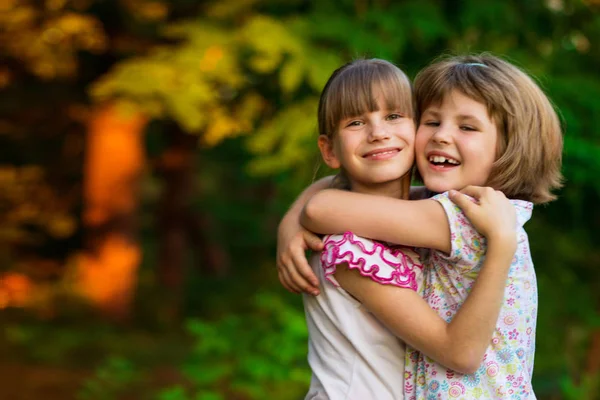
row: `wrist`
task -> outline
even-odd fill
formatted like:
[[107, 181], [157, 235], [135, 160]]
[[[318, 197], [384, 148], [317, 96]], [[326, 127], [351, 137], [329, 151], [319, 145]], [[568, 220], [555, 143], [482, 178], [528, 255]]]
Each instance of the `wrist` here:
[[290, 236], [290, 232], [292, 235], [303, 228], [300, 223], [300, 216], [299, 212], [294, 212], [293, 210], [289, 210], [281, 220], [278, 227], [278, 236]]
[[503, 233], [499, 232], [487, 238], [488, 251], [497, 251], [510, 256], [512, 258], [517, 248], [517, 236], [515, 230], [510, 232], [505, 232]]

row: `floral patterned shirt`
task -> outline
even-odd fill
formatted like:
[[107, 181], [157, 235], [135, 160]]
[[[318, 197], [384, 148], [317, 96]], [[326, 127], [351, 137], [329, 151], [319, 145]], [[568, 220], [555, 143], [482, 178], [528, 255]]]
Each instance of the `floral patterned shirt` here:
[[[527, 237], [522, 225], [531, 217], [533, 205], [527, 201], [511, 200], [516, 208], [519, 226], [518, 233], [518, 247], [510, 268], [505, 290], [504, 301], [492, 339], [479, 369], [474, 374], [462, 374], [447, 368], [408, 346], [406, 353], [405, 384], [405, 399], [535, 399], [531, 384], [535, 346], [535, 328], [537, 312], [537, 285]], [[474, 228], [460, 209], [449, 200], [445, 193], [432, 197], [443, 206], [449, 221], [451, 233], [451, 251], [449, 255], [432, 249], [423, 260], [425, 278], [423, 296], [430, 306], [446, 321], [450, 322], [466, 298], [475, 281], [485, 258], [486, 240]]]

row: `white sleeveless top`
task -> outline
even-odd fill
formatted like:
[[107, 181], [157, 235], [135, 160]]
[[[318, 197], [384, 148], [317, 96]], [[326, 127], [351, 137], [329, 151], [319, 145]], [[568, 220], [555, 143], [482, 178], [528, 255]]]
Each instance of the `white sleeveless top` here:
[[303, 297], [309, 334], [308, 361], [312, 371], [311, 385], [304, 400], [363, 400], [367, 399], [388, 400], [403, 399], [404, 344], [369, 312], [365, 307], [339, 286], [333, 275], [338, 264], [347, 263], [349, 268], [359, 270], [362, 275], [370, 278], [381, 284], [389, 284], [416, 291], [421, 282], [422, 268], [415, 253], [409, 247], [391, 246], [359, 237], [348, 232], [343, 235], [331, 235], [324, 238], [325, 246], [323, 252], [311, 256], [311, 265], [320, 282], [321, 294], [317, 296], [307, 295]]

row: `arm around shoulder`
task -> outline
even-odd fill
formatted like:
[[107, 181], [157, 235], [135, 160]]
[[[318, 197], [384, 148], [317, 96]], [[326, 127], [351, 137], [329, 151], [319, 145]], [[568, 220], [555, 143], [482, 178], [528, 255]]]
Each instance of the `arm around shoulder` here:
[[448, 220], [444, 209], [437, 201], [428, 199], [413, 201], [350, 192], [332, 189], [327, 189], [316, 194], [305, 204], [300, 217], [300, 223], [309, 230], [319, 233], [326, 234], [342, 233], [350, 231], [360, 236], [397, 244], [418, 247], [432, 248], [448, 252], [450, 248], [450, 230]]

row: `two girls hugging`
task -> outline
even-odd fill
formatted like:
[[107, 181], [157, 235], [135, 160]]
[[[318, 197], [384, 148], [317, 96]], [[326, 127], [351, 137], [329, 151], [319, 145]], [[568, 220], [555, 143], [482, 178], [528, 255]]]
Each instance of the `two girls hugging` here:
[[[304, 191], [279, 224], [277, 268], [282, 285], [292, 292], [303, 293], [309, 336], [308, 360], [313, 373], [307, 399], [536, 399], [531, 384], [534, 357], [537, 308], [536, 278], [524, 225], [531, 216], [533, 205], [547, 203], [555, 198], [551, 191], [561, 186], [562, 133], [558, 117], [548, 98], [530, 76], [515, 66], [493, 55], [447, 57], [436, 61], [417, 74], [413, 87], [404, 72], [389, 62], [375, 59], [353, 61], [334, 71], [322, 92], [318, 109], [319, 147], [325, 163], [340, 173], [316, 182]], [[424, 187], [410, 187], [414, 163]], [[320, 251], [312, 254], [309, 265], [304, 252], [308, 248]]]

